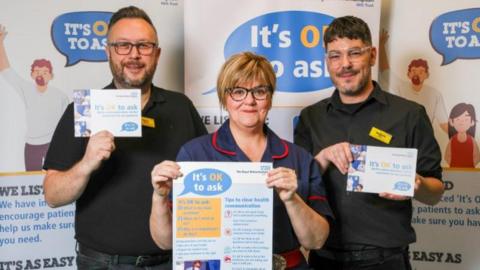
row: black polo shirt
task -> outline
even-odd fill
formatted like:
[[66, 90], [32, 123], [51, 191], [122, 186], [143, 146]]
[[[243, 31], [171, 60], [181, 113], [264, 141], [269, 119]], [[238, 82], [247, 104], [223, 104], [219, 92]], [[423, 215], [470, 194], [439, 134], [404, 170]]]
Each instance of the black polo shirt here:
[[[341, 142], [389, 147], [405, 147], [418, 149], [417, 172], [423, 176], [441, 179], [442, 170], [440, 166], [441, 156], [440, 149], [434, 137], [432, 127], [424, 107], [416, 103], [383, 91], [375, 81], [374, 89], [370, 96], [362, 104], [346, 105], [342, 103], [337, 89], [330, 98], [325, 99], [302, 110], [299, 122], [295, 130], [295, 143], [299, 144], [315, 155], [328, 146]], [[376, 194], [347, 192], [346, 188], [347, 176], [342, 174], [332, 163], [323, 174], [327, 191], [327, 196], [336, 219], [328, 240], [325, 246], [341, 249], [351, 245], [369, 245], [383, 247], [399, 247], [416, 241], [415, 233], [411, 225], [412, 209], [411, 200], [397, 201], [383, 199]], [[373, 126], [392, 135], [391, 143], [386, 144], [368, 135]]]
[[[150, 98], [142, 112], [142, 116], [154, 119], [155, 128], [142, 126], [142, 138], [115, 138], [116, 149], [108, 160], [104, 161], [100, 168], [92, 174], [86, 189], [76, 202], [75, 235], [77, 241], [86, 246], [104, 253], [123, 255], [138, 255], [157, 254], [162, 252], [151, 239], [149, 227], [149, 219], [153, 189], [151, 185], [151, 171], [154, 165], [164, 160], [175, 160], [178, 151], [183, 144], [193, 138], [207, 133], [197, 112], [190, 100], [182, 94], [152, 86], [152, 90]], [[83, 157], [88, 139], [74, 137], [73, 104], [69, 104], [56, 129], [45, 161], [44, 169], [53, 169], [63, 171], [68, 170]], [[115, 88], [113, 83], [105, 88]]]

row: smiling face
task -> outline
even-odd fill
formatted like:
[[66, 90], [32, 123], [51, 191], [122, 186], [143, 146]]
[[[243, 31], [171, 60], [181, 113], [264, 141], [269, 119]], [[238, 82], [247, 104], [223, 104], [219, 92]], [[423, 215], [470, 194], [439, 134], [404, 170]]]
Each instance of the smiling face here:
[[272, 66], [266, 57], [249, 52], [243, 52], [231, 56], [222, 66], [217, 79], [217, 92], [219, 100], [222, 106], [228, 111], [230, 120], [230, 127], [233, 131], [263, 132], [263, 124], [265, 123], [268, 112], [272, 104], [272, 97], [275, 90], [276, 82], [276, 77]]
[[[327, 67], [332, 81], [338, 90], [341, 98], [344, 103], [358, 103], [364, 101], [373, 89], [373, 85], [371, 77], [371, 67], [375, 64], [376, 54], [376, 48], [370, 46], [359, 39], [340, 38], [336, 38], [327, 44], [327, 55], [331, 54], [338, 56], [337, 58], [327, 57]], [[361, 53], [355, 55], [351, 53], [356, 51]]]
[[[270, 110], [272, 103], [272, 97], [271, 93], [268, 94], [266, 99], [260, 100], [256, 100], [253, 96], [252, 92], [249, 92], [245, 98], [240, 101], [236, 101], [228, 94], [225, 95], [225, 107], [229, 114], [230, 124], [230, 129], [255, 129], [260, 131], [263, 130], [263, 124], [265, 123], [268, 112]], [[257, 80], [250, 82], [241, 83], [236, 86], [248, 89], [254, 88], [261, 85], [265, 85], [265, 83]]]
[[465, 133], [475, 124], [467, 110], [460, 115], [452, 119], [449, 119], [451, 126], [459, 133]]
[[[136, 88], [147, 89], [151, 84], [156, 68], [160, 54], [160, 49], [156, 47], [151, 55], [141, 55], [136, 47], [133, 47], [130, 53], [126, 55], [119, 55], [113, 46], [107, 46], [106, 50], [115, 84], [118, 88]], [[109, 31], [108, 39], [108, 43], [125, 42], [136, 44], [140, 42], [148, 42], [157, 43], [157, 37], [153, 28], [145, 20], [136, 18], [124, 18], [116, 22]]]

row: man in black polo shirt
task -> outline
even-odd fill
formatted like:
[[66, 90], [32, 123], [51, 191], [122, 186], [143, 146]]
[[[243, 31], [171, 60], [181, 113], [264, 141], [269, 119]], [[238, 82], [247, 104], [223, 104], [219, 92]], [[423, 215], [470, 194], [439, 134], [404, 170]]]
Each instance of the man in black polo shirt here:
[[45, 199], [52, 208], [76, 202], [75, 236], [78, 243], [77, 262], [77, 269], [171, 269], [171, 251], [163, 250], [157, 247], [150, 236], [149, 223], [151, 200], [153, 191], [150, 181], [150, 172], [155, 164], [161, 161], [174, 159], [181, 145], [193, 138], [207, 133], [191, 101], [182, 94], [169, 91], [153, 86], [152, 80], [160, 54], [156, 30], [147, 14], [142, 10], [133, 6], [119, 9], [111, 18], [108, 31], [106, 51], [113, 76], [113, 82], [105, 88], [140, 88], [142, 92], [141, 98], [142, 112], [142, 138], [116, 138], [108, 131], [100, 131], [89, 138], [74, 138], [73, 106], [70, 104], [57, 126], [46, 158], [44, 167], [47, 171], [44, 182]]
[[[349, 144], [363, 144], [377, 146], [418, 148], [417, 171], [414, 198], [421, 202], [433, 205], [439, 201], [443, 192], [440, 163], [441, 155], [438, 145], [434, 138], [432, 128], [424, 108], [418, 104], [388, 93], [381, 90], [379, 85], [371, 79], [371, 68], [375, 63], [377, 51], [372, 45], [370, 30], [364, 21], [352, 16], [336, 18], [324, 33], [327, 67], [336, 89], [330, 98], [325, 99], [302, 110], [299, 123], [295, 130], [295, 142], [309, 150], [320, 164], [326, 184], [328, 198], [336, 218], [324, 249], [310, 252], [310, 265], [316, 269], [357, 269], [382, 270], [411, 269], [408, 257], [408, 245], [415, 241], [415, 233], [411, 225], [412, 203], [410, 198], [387, 193], [377, 194], [353, 192], [346, 192], [348, 165], [353, 160]], [[369, 135], [372, 128], [377, 128], [383, 134], [392, 136], [390, 141], [380, 140]]]

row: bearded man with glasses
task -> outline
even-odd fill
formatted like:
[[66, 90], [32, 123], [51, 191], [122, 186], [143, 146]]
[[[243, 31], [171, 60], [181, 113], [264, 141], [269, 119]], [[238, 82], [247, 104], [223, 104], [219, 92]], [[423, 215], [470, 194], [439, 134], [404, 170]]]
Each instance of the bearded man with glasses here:
[[[348, 168], [353, 159], [350, 144], [411, 148], [418, 148], [417, 171], [415, 182], [414, 199], [430, 205], [436, 204], [441, 198], [444, 189], [442, 182], [441, 155], [438, 144], [435, 140], [430, 122], [423, 106], [383, 91], [372, 78], [371, 69], [376, 60], [377, 50], [372, 44], [370, 31], [367, 24], [361, 19], [351, 16], [347, 16], [334, 19], [325, 32], [324, 37], [327, 67], [332, 81], [336, 88], [331, 97], [316, 103], [302, 110], [298, 124], [295, 130], [295, 143], [304, 147], [314, 155], [321, 168], [326, 184], [328, 198], [336, 219], [328, 239], [323, 249], [310, 252], [309, 264], [316, 269], [334, 269], [402, 270], [411, 269], [408, 256], [408, 244], [415, 242], [415, 233], [411, 225], [412, 211], [412, 198], [385, 193], [376, 194], [368, 193], [351, 193], [346, 191]], [[390, 134], [391, 140], [382, 140], [371, 134], [372, 129], [379, 130], [386, 138]]]
[[106, 89], [141, 89], [142, 123], [142, 138], [114, 138], [109, 131], [101, 131], [88, 138], [74, 138], [73, 106], [70, 104], [60, 121], [51, 142], [44, 167], [47, 171], [44, 182], [45, 199], [52, 208], [76, 202], [75, 235], [77, 242], [77, 269], [172, 269], [170, 248], [156, 245], [150, 235], [149, 226], [150, 206], [157, 197], [152, 195], [152, 187], [150, 183], [150, 171], [157, 162], [175, 157], [179, 149], [184, 143], [197, 136], [206, 134], [206, 130], [198, 114], [190, 100], [182, 94], [156, 87], [151, 83], [160, 55], [157, 33], [152, 21], [144, 11], [136, 7], [130, 6], [119, 10], [111, 17], [108, 33], [106, 51], [114, 81]]

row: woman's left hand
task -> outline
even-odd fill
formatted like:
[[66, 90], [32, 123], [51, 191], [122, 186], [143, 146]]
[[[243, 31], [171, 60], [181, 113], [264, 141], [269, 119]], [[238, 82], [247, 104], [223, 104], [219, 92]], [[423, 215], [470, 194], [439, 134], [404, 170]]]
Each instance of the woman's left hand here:
[[266, 183], [269, 188], [275, 188], [280, 198], [284, 203], [292, 199], [297, 189], [297, 177], [295, 171], [291, 169], [282, 167], [278, 167], [268, 172]]

